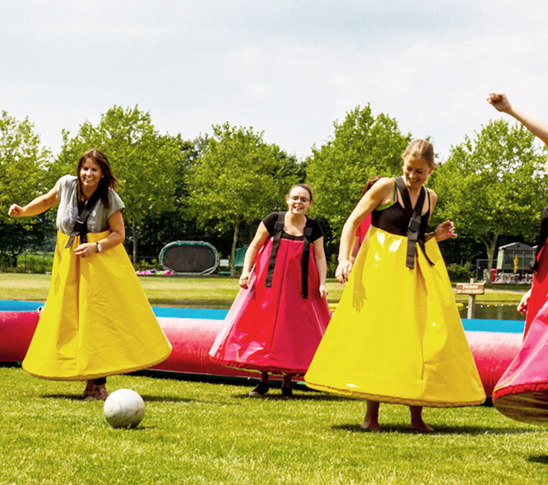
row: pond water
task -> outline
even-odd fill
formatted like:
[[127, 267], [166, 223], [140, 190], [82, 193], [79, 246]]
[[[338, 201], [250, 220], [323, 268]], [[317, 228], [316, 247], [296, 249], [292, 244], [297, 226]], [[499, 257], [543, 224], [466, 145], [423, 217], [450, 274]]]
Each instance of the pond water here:
[[[229, 310], [211, 309], [185, 308], [169, 307], [152, 307], [153, 311], [157, 317], [186, 318], [196, 318], [218, 320], [223, 320], [227, 314]], [[15, 300], [0, 300], [0, 311], [33, 311], [43, 306], [44, 302], [17, 301]]]
[[[524, 321], [525, 317], [516, 311], [517, 304], [506, 304], [488, 305], [476, 304], [474, 318], [479, 319], [506, 320], [517, 320]], [[459, 308], [459, 311], [461, 318], [467, 318], [468, 305], [465, 303], [463, 308]]]

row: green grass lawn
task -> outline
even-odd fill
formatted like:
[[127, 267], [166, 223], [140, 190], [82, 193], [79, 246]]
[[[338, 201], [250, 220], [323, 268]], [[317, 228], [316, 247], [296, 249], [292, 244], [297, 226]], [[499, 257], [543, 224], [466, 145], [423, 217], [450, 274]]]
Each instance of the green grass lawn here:
[[0, 368], [0, 484], [15, 484], [292, 484], [540, 484], [548, 481], [548, 436], [545, 429], [512, 421], [487, 406], [452, 409], [424, 409], [425, 420], [436, 429], [430, 435], [410, 431], [407, 407], [395, 405], [381, 405], [382, 432], [362, 432], [359, 427], [366, 407], [364, 402], [309, 391], [295, 390], [296, 399], [287, 401], [280, 398], [278, 389], [272, 390], [270, 398], [247, 398], [250, 386], [177, 380], [145, 376], [117, 376], [108, 379], [108, 389], [131, 388], [141, 394], [146, 402], [145, 418], [136, 430], [111, 429], [103, 418], [101, 402], [84, 402], [79, 399], [83, 383], [46, 381], [31, 377], [19, 368]]
[[[237, 278], [223, 277], [176, 277], [142, 276], [139, 279], [152, 306], [168, 306], [210, 308], [229, 308], [239, 289]], [[45, 301], [49, 288], [50, 276], [42, 274], [0, 273], [0, 300], [12, 300]], [[486, 294], [475, 297], [477, 303], [517, 303], [528, 288], [520, 286], [498, 286], [486, 289]], [[337, 303], [340, 299], [344, 287], [335, 280], [330, 278], [327, 283], [329, 294], [328, 299], [329, 303]], [[467, 302], [469, 298], [465, 295], [456, 295], [457, 302]]]
[[[385, 405], [381, 407], [382, 433], [362, 432], [359, 426], [365, 410], [365, 402], [305, 390], [298, 386], [295, 400], [281, 400], [279, 390], [273, 390], [266, 399], [247, 398], [250, 382], [227, 380], [215, 383], [164, 378], [163, 374], [149, 375], [116, 376], [108, 379], [108, 389], [131, 388], [143, 395], [147, 408], [145, 418], [137, 430], [115, 430], [109, 427], [102, 415], [102, 402], [81, 402], [82, 383], [55, 382], [33, 378], [17, 367], [0, 367], [0, 484], [206, 484], [446, 484], [529, 484], [548, 483], [548, 436], [544, 428], [527, 425], [509, 420], [489, 406], [452, 409], [425, 409], [424, 418], [436, 431], [430, 435], [410, 431], [408, 410], [405, 406]], [[193, 278], [140, 277], [141, 282], [152, 304], [191, 307], [228, 308], [238, 291], [237, 279], [227, 277]], [[0, 274], [0, 299], [45, 301], [49, 286], [49, 275]], [[496, 288], [477, 298], [477, 302], [518, 302], [526, 288]], [[328, 283], [332, 304], [340, 298], [343, 287], [333, 280]]]

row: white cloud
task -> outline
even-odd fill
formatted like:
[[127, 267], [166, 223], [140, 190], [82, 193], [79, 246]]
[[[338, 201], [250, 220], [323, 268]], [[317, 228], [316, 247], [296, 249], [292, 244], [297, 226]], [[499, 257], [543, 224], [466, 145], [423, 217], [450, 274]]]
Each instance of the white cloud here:
[[0, 76], [0, 108], [19, 118], [29, 117], [47, 145], [58, 151], [63, 127], [74, 133], [85, 119], [95, 122], [114, 104], [139, 107], [150, 112], [158, 130], [192, 138], [225, 121], [264, 131], [266, 139], [299, 156], [307, 156], [313, 143], [320, 144], [333, 134], [333, 122], [358, 105], [370, 103], [374, 111], [396, 117], [402, 130], [418, 137], [431, 135], [443, 157], [451, 147], [498, 115], [484, 100], [490, 90], [505, 90], [517, 104], [548, 117], [548, 96], [544, 87], [547, 76], [545, 23], [548, 10], [543, 0], [520, 2], [505, 0], [451, 0], [444, 2], [431, 0], [353, 1], [271, 0], [258, 2], [249, 0], [156, 1], [128, 0], [115, 2], [74, 0], [32, 1], [0, 3], [0, 56], [3, 64]]

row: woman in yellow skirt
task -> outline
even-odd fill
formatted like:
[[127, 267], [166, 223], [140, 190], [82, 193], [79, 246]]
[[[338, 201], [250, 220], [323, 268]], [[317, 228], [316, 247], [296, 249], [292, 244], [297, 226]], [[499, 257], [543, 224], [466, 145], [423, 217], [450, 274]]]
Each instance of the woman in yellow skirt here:
[[[381, 178], [363, 197], [345, 224], [342, 232], [336, 277], [342, 283], [348, 281], [337, 309], [322, 340], [305, 377], [308, 387], [367, 400], [367, 411], [361, 428], [378, 430], [379, 402], [405, 404], [410, 406], [412, 428], [422, 431], [432, 431], [422, 418], [422, 406], [449, 407], [481, 404], [485, 399], [483, 387], [464, 333], [445, 266], [437, 242], [454, 236], [452, 223], [447, 221], [438, 226], [433, 234], [426, 234], [428, 222], [437, 201], [435, 192], [423, 186], [435, 167], [433, 146], [425, 140], [414, 140], [403, 153], [403, 176], [395, 179]], [[371, 213], [373, 222], [353, 265], [350, 259], [353, 238], [358, 226]]]
[[15, 217], [39, 215], [59, 203], [56, 222], [58, 232], [49, 294], [35, 333], [23, 363], [23, 369], [34, 376], [55, 380], [87, 380], [83, 398], [87, 400], [104, 400], [108, 395], [106, 388], [106, 376], [135, 371], [152, 366], [165, 360], [171, 352], [171, 346], [153, 313], [122, 244], [125, 234], [122, 212], [124, 204], [114, 189], [118, 182], [105, 155], [98, 150], [93, 149], [84, 153], [79, 159], [76, 176], [67, 175], [59, 179], [53, 189], [22, 207], [16, 204], [11, 205], [8, 215]]

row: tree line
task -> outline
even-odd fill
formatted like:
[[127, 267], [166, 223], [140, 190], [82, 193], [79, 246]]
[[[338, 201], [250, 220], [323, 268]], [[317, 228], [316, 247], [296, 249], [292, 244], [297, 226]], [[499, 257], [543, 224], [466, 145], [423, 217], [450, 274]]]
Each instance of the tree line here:
[[[14, 266], [22, 251], [52, 249], [55, 236], [55, 210], [34, 218], [10, 219], [7, 215], [10, 203], [25, 204], [50, 189], [63, 174], [74, 174], [79, 155], [90, 148], [100, 149], [109, 157], [115, 174], [122, 182], [118, 191], [126, 206], [124, 214], [128, 237], [125, 244], [135, 263], [142, 256], [157, 256], [163, 245], [175, 240], [200, 240], [212, 243], [224, 257], [229, 257], [233, 275], [236, 248], [249, 243], [260, 220], [270, 212], [285, 209], [284, 196], [293, 184], [305, 182], [313, 186], [315, 201], [310, 215], [319, 219], [325, 231], [327, 256], [334, 267], [341, 228], [360, 197], [366, 180], [376, 175], [391, 177], [401, 175], [401, 155], [413, 136], [400, 130], [396, 119], [382, 113], [375, 115], [368, 105], [350, 110], [342, 121], [335, 121], [333, 135], [320, 146], [314, 145], [307, 159], [299, 160], [275, 144], [265, 142], [263, 133], [246, 126], [214, 125], [211, 133], [189, 140], [179, 135], [161, 134], [154, 127], [150, 113], [134, 108], [114, 106], [102, 115], [98, 124], [83, 122], [75, 136], [64, 130], [61, 151], [55, 156], [43, 145], [30, 120], [17, 120], [3, 110], [0, 121], [0, 257]], [[438, 193], [439, 201], [431, 223], [433, 227], [445, 219], [454, 220], [459, 238], [443, 243], [442, 249], [448, 263], [462, 264], [486, 257], [491, 268], [499, 244], [516, 241], [534, 244], [546, 198], [545, 150], [524, 127], [498, 118], [452, 147], [447, 159], [442, 161], [429, 180], [429, 186]]]

